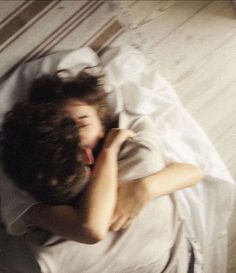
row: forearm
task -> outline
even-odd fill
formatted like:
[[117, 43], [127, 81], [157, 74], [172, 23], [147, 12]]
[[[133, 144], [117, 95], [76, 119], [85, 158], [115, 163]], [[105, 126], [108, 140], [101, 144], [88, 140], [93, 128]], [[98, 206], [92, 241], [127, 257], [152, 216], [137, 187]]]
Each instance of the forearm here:
[[133, 220], [138, 214], [146, 205], [150, 201], [155, 198], [164, 195], [169, 194], [181, 189], [192, 186], [198, 182], [204, 177], [200, 169], [194, 166], [189, 164], [177, 163], [173, 163], [168, 166], [164, 169], [154, 174], [138, 180], [130, 182], [131, 183], [120, 182], [119, 187], [117, 203], [116, 208], [111, 227], [111, 230], [116, 231], [121, 229], [126, 228], [131, 224]]
[[117, 156], [112, 151], [108, 151], [105, 149], [99, 156], [96, 163], [92, 181], [88, 185], [75, 208], [68, 206], [50, 206], [42, 204], [33, 206], [29, 211], [29, 221], [30, 225], [36, 226], [40, 227], [65, 238], [83, 243], [90, 244], [98, 242], [104, 238], [109, 228], [117, 197]]
[[75, 208], [68, 206], [52, 206], [41, 204], [33, 206], [28, 212], [30, 225], [36, 226], [40, 227], [65, 238], [83, 243], [90, 244], [98, 242], [104, 238], [109, 228], [117, 197], [117, 155], [112, 152], [105, 149], [101, 153], [98, 158], [96, 163], [92, 180], [88, 185]]
[[102, 240], [109, 228], [111, 220], [115, 206], [117, 197], [117, 156], [113, 151], [108, 149], [104, 149], [98, 157], [96, 163], [93, 174], [93, 178], [87, 187], [87, 189], [83, 197], [83, 222], [90, 231], [94, 230]]
[[62, 237], [66, 239], [76, 241], [82, 243], [89, 244], [93, 244], [99, 242], [100, 238], [97, 233], [92, 230], [88, 229], [82, 222], [81, 215], [79, 211], [70, 206], [64, 205], [56, 206], [52, 206], [45, 204], [37, 204], [32, 206], [27, 213], [28, 217], [28, 222], [30, 226], [36, 226], [47, 230], [52, 233]]
[[147, 177], [140, 180], [140, 185], [149, 195], [151, 199], [160, 196], [172, 193], [178, 190], [195, 185], [198, 182], [202, 180], [203, 176], [203, 172], [199, 168], [194, 166], [190, 164], [180, 163], [172, 163], [161, 171], [153, 175]]

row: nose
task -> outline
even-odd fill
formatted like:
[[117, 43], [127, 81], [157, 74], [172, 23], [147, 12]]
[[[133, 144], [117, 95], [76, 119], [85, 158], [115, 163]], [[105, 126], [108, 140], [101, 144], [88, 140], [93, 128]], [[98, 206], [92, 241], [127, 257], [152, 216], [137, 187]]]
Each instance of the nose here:
[[92, 148], [86, 147], [84, 149], [84, 155], [85, 163], [88, 165], [92, 165], [94, 162], [94, 158], [93, 153], [91, 149]]

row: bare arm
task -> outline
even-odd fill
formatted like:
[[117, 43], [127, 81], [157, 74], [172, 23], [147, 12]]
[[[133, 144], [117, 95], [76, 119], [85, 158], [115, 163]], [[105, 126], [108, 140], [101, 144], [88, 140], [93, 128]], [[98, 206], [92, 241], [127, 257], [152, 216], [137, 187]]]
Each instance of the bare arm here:
[[67, 239], [87, 244], [92, 244], [98, 242], [98, 238], [89, 230], [85, 226], [82, 221], [81, 215], [79, 211], [72, 207], [67, 205], [59, 206], [54, 206], [43, 204], [36, 204], [28, 210], [29, 222], [30, 225], [40, 227], [51, 232], [52, 233]]
[[162, 170], [154, 174], [138, 180], [133, 183], [120, 183], [119, 185], [118, 198], [114, 216], [112, 221], [111, 230], [116, 231], [122, 228], [127, 228], [131, 224], [133, 220], [142, 209], [148, 202], [154, 198], [164, 195], [169, 194], [181, 189], [195, 185], [198, 182], [202, 180], [203, 176], [203, 172], [197, 167], [190, 164], [182, 163], [172, 163]]
[[117, 155], [121, 145], [128, 137], [132, 136], [132, 132], [128, 130], [112, 130], [111, 134], [109, 134], [105, 142], [105, 146], [96, 161], [91, 183], [89, 183], [81, 201], [83, 203], [79, 210], [69, 206], [50, 206], [42, 204], [36, 205], [31, 208], [29, 212], [30, 220], [31, 224], [45, 229], [53, 233], [68, 239], [88, 244], [97, 242], [105, 237], [110, 225], [116, 202], [117, 190]]
[[82, 212], [82, 221], [85, 225], [87, 230], [90, 230], [95, 236], [99, 240], [103, 239], [108, 231], [110, 222], [114, 211], [117, 198], [117, 189], [118, 185], [117, 178], [117, 153], [112, 150], [108, 149], [104, 149], [97, 158], [94, 172], [93, 176], [91, 180], [87, 186], [82, 196], [78, 201], [77, 209]]
[[82, 205], [76, 208], [67, 205], [59, 206], [51, 206], [43, 204], [36, 205], [31, 208], [29, 212], [30, 220], [32, 225], [38, 226], [64, 238], [84, 243], [90, 244], [95, 243], [104, 238], [108, 229], [114, 209], [116, 201], [117, 189], [117, 157], [113, 150], [103, 150], [101, 153], [97, 161], [94, 174], [92, 181], [88, 184], [87, 189], [83, 194], [80, 202]]
[[117, 189], [117, 157], [113, 150], [105, 150], [101, 152], [97, 162], [94, 175], [91, 182], [87, 185], [87, 189], [83, 194], [81, 199], [79, 199], [81, 206], [74, 208], [68, 205], [58, 206], [52, 206], [44, 204], [39, 204], [32, 207], [29, 212], [31, 225], [38, 226], [64, 238], [88, 244], [95, 243], [104, 238], [111, 219], [116, 201]]
[[193, 165], [184, 163], [173, 163], [168, 165], [165, 169], [153, 175], [147, 177], [140, 180], [140, 183], [148, 194], [151, 199], [159, 196], [169, 194], [181, 189], [195, 185], [198, 182], [202, 180], [203, 176], [203, 172], [197, 167]]
[[[121, 146], [126, 139], [133, 136], [135, 134], [129, 130], [123, 130], [113, 128], [109, 133], [106, 138], [103, 150], [96, 160], [96, 164], [94, 170], [94, 176], [91, 182], [88, 186], [82, 201], [83, 221], [87, 226], [88, 230], [91, 230], [100, 240], [104, 238], [109, 229], [112, 218], [114, 211], [117, 199], [118, 177], [118, 160], [117, 156]], [[84, 203], [87, 206], [83, 206]]]

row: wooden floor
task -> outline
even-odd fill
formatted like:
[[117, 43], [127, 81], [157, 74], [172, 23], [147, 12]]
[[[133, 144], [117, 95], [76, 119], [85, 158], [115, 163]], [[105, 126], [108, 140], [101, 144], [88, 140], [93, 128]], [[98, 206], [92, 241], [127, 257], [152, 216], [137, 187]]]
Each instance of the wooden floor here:
[[[139, 39], [142, 39], [145, 48], [152, 48], [152, 57], [157, 61], [154, 65], [156, 69], [162, 73], [175, 87], [181, 99], [186, 107], [206, 132], [225, 162], [234, 178], [236, 179], [236, 9], [231, 1], [129, 1], [130, 10], [129, 14], [134, 24], [138, 24], [138, 31]], [[229, 254], [228, 273], [236, 273], [236, 213], [234, 213], [230, 226]]]

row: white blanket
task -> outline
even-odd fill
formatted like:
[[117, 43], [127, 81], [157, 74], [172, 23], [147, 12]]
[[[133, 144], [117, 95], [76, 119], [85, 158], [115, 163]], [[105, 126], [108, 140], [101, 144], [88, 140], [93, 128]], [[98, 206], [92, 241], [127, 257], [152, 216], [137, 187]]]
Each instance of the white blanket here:
[[[103, 57], [103, 62], [106, 68], [106, 71], [109, 76], [109, 81], [119, 88], [119, 94], [120, 108], [124, 107], [132, 113], [141, 114], [148, 114], [155, 120], [159, 133], [162, 137], [163, 151], [166, 159], [170, 162], [181, 162], [190, 163], [199, 167], [205, 172], [204, 181], [191, 188], [176, 192], [175, 195], [179, 203], [181, 217], [186, 221], [189, 237], [194, 247], [197, 254], [195, 264], [195, 272], [200, 272], [204, 267], [204, 272], [215, 273], [221, 273], [226, 272], [227, 238], [227, 225], [233, 206], [235, 195], [235, 183], [215, 149], [204, 132], [185, 109], [172, 87], [161, 75], [154, 71], [149, 71], [142, 54], [136, 50], [129, 47], [125, 47], [120, 49], [115, 49]], [[112, 55], [112, 62], [109, 61]]]
[[[116, 48], [109, 51], [102, 56], [101, 61], [108, 76], [108, 85], [116, 87], [115, 99], [118, 113], [122, 109], [135, 114], [148, 114], [154, 120], [163, 144], [163, 152], [167, 162], [185, 162], [199, 166], [205, 173], [204, 181], [189, 189], [179, 191], [174, 194], [179, 206], [182, 219], [186, 222], [189, 238], [193, 245], [196, 256], [194, 272], [221, 273], [226, 272], [227, 234], [227, 225], [233, 205], [235, 194], [235, 184], [227, 169], [206, 135], [184, 108], [171, 85], [156, 72], [150, 71], [146, 65], [144, 56], [134, 48], [126, 46], [120, 48]], [[26, 97], [25, 91], [31, 79], [46, 73], [62, 68], [73, 67], [76, 72], [88, 64], [95, 65], [99, 63], [99, 59], [93, 51], [87, 48], [83, 48], [75, 51], [56, 54], [24, 66], [17, 70], [11, 78], [0, 86], [0, 120], [6, 111], [10, 109], [15, 102]], [[5, 219], [10, 215], [5, 215], [2, 210], [4, 221], [9, 221], [12, 219]]]
[[[121, 49], [115, 49], [103, 56], [103, 60], [110, 82], [119, 87], [119, 97], [120, 105], [132, 113], [149, 114], [155, 121], [160, 135], [162, 135], [163, 151], [166, 159], [170, 162], [184, 162], [199, 166], [205, 172], [204, 181], [191, 188], [176, 192], [175, 195], [179, 203], [181, 216], [186, 222], [190, 239], [194, 247], [197, 254], [195, 265], [195, 272], [200, 272], [204, 267], [204, 272], [215, 273], [221, 273], [226, 272], [227, 240], [227, 225], [233, 206], [235, 195], [235, 183], [224, 164], [206, 135], [195, 121], [185, 109], [172, 87], [161, 75], [154, 71], [149, 71], [142, 54], [136, 50], [129, 47], [125, 47]], [[109, 61], [112, 55], [112, 62]]]

